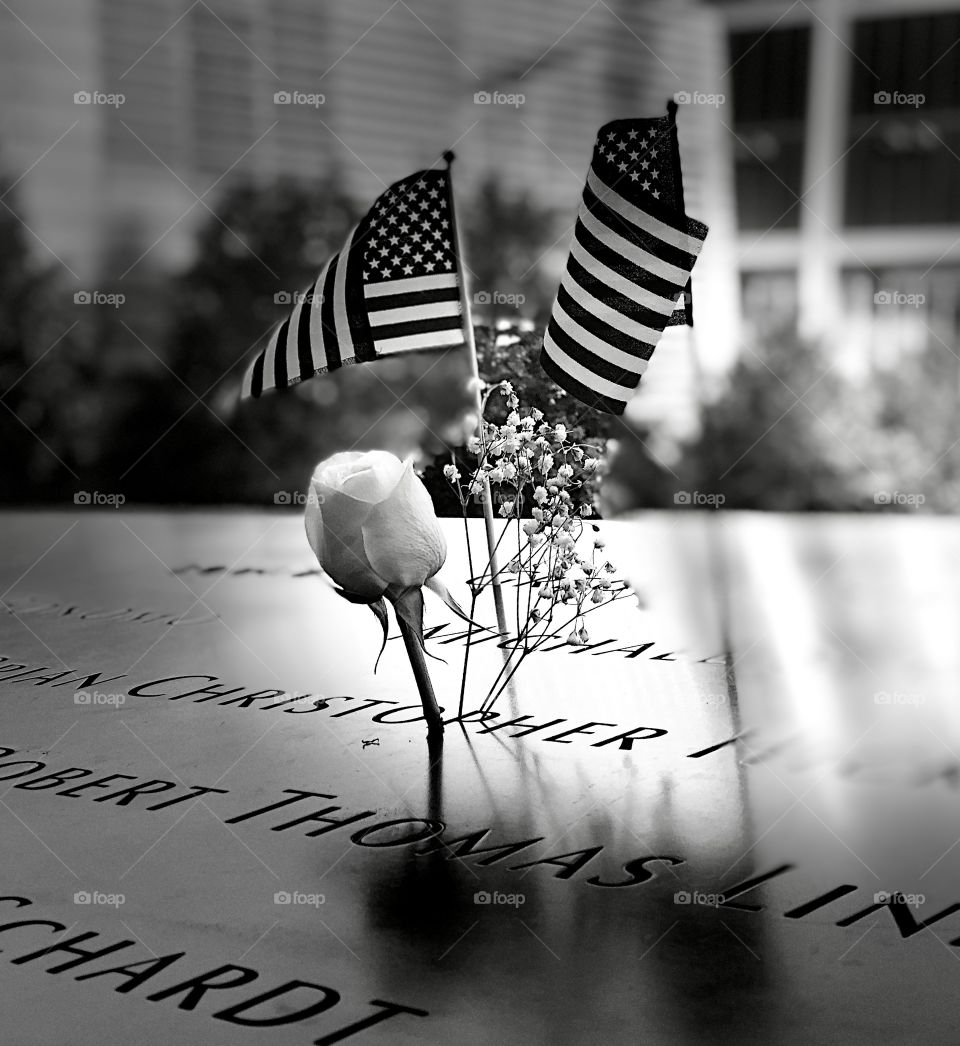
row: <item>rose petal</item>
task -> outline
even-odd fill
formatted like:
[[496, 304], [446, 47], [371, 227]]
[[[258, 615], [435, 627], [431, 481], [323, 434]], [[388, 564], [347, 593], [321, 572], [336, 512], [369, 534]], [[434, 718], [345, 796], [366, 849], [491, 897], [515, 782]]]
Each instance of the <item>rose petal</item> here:
[[421, 480], [413, 473], [412, 457], [403, 464], [403, 474], [388, 499], [373, 507], [362, 527], [364, 546], [369, 556], [371, 567], [382, 577], [388, 578], [392, 584], [404, 587], [420, 586], [441, 568], [446, 556], [446, 545], [429, 495]]
[[308, 498], [304, 518], [307, 538], [321, 566], [334, 581], [347, 591], [372, 602], [380, 597], [386, 589], [388, 583], [373, 569], [364, 549], [362, 525], [370, 512], [370, 506], [347, 495], [325, 489], [319, 484], [312, 484], [312, 492], [317, 496]]
[[325, 493], [343, 492], [358, 500], [373, 504], [387, 497], [402, 475], [403, 465], [395, 455], [384, 451], [353, 452], [337, 453], [316, 466], [311, 482], [320, 485]]

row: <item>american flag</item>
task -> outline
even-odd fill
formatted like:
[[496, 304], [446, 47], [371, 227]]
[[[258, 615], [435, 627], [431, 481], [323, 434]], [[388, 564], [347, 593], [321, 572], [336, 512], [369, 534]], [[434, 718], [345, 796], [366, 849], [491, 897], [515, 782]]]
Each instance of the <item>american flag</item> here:
[[543, 341], [540, 365], [557, 384], [589, 406], [614, 414], [622, 414], [641, 377], [666, 325], [691, 321], [689, 293], [677, 308], [708, 230], [705, 224], [685, 216], [674, 105], [664, 117], [612, 121], [599, 129], [566, 268]]
[[327, 262], [313, 286], [296, 297], [293, 313], [276, 328], [245, 374], [241, 392], [242, 398], [257, 398], [266, 390], [284, 388], [346, 364], [370, 362], [386, 356], [411, 351], [441, 349], [465, 343], [463, 297], [449, 174], [448, 170], [422, 170], [388, 187], [350, 234], [342, 250]]

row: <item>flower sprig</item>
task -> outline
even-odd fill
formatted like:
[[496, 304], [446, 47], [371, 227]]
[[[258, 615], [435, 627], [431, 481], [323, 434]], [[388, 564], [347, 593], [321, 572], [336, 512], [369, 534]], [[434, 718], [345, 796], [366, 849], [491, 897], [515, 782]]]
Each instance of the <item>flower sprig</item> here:
[[[564, 424], [548, 422], [540, 409], [523, 410], [511, 382], [504, 381], [489, 388], [482, 400], [480, 434], [471, 438], [466, 447], [473, 469], [465, 479], [454, 464], [444, 467], [444, 474], [458, 495], [465, 518], [469, 501], [482, 499], [489, 486], [499, 516], [506, 521], [497, 544], [498, 549], [508, 534], [516, 533], [516, 552], [500, 570], [501, 581], [514, 579], [516, 631], [504, 646], [511, 652], [486, 701], [489, 708], [526, 655], [569, 630], [564, 639], [572, 646], [583, 646], [589, 641], [584, 615], [615, 599], [627, 587], [614, 579], [615, 569], [603, 553], [605, 546], [596, 526], [588, 522], [593, 515], [593, 487], [602, 470], [602, 449], [574, 440]], [[506, 417], [500, 424], [486, 418], [487, 407], [494, 393], [505, 397]], [[478, 577], [471, 577], [473, 600], [492, 580], [487, 569]], [[582, 538], [587, 534], [591, 539], [586, 550]]]

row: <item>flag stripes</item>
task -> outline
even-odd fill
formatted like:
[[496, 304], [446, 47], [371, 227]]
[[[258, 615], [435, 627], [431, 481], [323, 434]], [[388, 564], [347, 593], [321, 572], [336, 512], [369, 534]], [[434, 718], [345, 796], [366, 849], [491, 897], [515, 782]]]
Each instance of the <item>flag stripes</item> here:
[[398, 352], [440, 349], [465, 344], [463, 294], [458, 253], [452, 231], [452, 197], [446, 170], [421, 171], [387, 189], [349, 235], [342, 250], [330, 258], [310, 289], [298, 296], [292, 312], [274, 331], [243, 377], [241, 396], [256, 398], [271, 389], [282, 389], [347, 364], [369, 362]]
[[453, 272], [428, 276], [393, 280], [386, 283], [367, 284], [364, 289], [370, 324], [376, 350], [381, 355], [416, 349], [432, 344], [438, 347], [464, 344], [463, 311], [458, 277]]
[[705, 225], [684, 215], [675, 123], [672, 115], [655, 119], [614, 121], [600, 129], [585, 184], [566, 267], [543, 341], [540, 365], [555, 382], [589, 406], [619, 415], [634, 393], [666, 326], [687, 321], [688, 300], [684, 295], [707, 231]]

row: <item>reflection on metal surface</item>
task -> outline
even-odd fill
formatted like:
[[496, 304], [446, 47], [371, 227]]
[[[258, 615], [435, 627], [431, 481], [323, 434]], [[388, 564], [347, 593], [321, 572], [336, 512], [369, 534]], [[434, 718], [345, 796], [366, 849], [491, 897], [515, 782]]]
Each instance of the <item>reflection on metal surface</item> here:
[[[137, 1042], [236, 1042], [237, 1026], [213, 1015], [296, 978], [337, 991], [336, 1006], [256, 1033], [278, 1043], [326, 1042], [376, 1011], [383, 1017], [339, 1041], [610, 1043], [876, 1041], [951, 1042], [960, 910], [953, 750], [957, 601], [944, 583], [958, 550], [953, 530], [932, 525], [919, 537], [894, 523], [739, 516], [653, 516], [605, 527], [613, 560], [620, 548], [645, 605], [624, 600], [590, 630], [595, 649], [561, 648], [531, 656], [489, 718], [455, 717], [464, 642], [427, 641], [447, 662], [430, 665], [448, 723], [443, 748], [427, 747], [418, 699], [400, 643], [391, 641], [374, 676], [377, 635], [363, 608], [344, 607], [320, 576], [295, 577], [307, 559], [298, 518], [262, 514], [94, 516], [71, 530], [54, 514], [7, 517], [4, 535], [18, 552], [0, 580], [62, 609], [0, 617], [0, 747], [1, 820], [6, 892], [31, 898], [33, 917], [96, 933], [91, 950], [127, 939], [126, 949], [51, 976], [54, 954], [15, 963], [46, 945], [41, 929], [3, 930], [17, 916], [0, 909], [0, 986], [19, 1003], [3, 1012], [14, 1042], [57, 1044], [67, 1018], [79, 1042], [115, 1041], [117, 1026]], [[187, 1011], [167, 989], [227, 963], [256, 971], [256, 983], [209, 992]], [[118, 994], [118, 975], [76, 980], [79, 975], [183, 951], [187, 955], [149, 984]], [[191, 625], [80, 616], [85, 608], [161, 607], [210, 617]], [[472, 648], [481, 679], [503, 661], [494, 642]], [[294, 1014], [293, 995], [246, 1011], [262, 1019]], [[125, 898], [121, 906], [75, 904], [76, 892]], [[919, 706], [874, 697], [914, 687], [925, 699]], [[227, 573], [173, 572], [183, 564], [232, 565]], [[427, 628], [447, 622], [443, 605], [428, 602]], [[455, 539], [444, 580], [459, 581]], [[467, 709], [478, 709], [484, 689], [469, 687]], [[383, 1015], [372, 999], [407, 1008]]]

